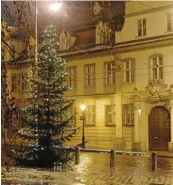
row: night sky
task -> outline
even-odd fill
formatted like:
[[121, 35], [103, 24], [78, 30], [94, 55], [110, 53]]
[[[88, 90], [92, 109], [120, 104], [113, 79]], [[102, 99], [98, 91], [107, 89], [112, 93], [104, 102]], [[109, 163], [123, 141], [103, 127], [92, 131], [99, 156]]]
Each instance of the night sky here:
[[[38, 15], [38, 27], [39, 31], [44, 30], [45, 26], [51, 23], [57, 26], [58, 30], [64, 28], [70, 30], [76, 29], [76, 27], [78, 27], [82, 28], [83, 26], [90, 25], [95, 25], [98, 20], [102, 19], [102, 18], [106, 20], [107, 18], [107, 9], [102, 15], [96, 16], [95, 17], [93, 11], [92, 2], [90, 1], [64, 1], [61, 10], [58, 12], [51, 12], [49, 9], [49, 5], [50, 1], [38, 1], [37, 4], [39, 14]], [[10, 25], [14, 25], [14, 23], [12, 23], [11, 19], [15, 17], [15, 13], [16, 9], [15, 10], [13, 1], [2, 1], [1, 4], [1, 17], [5, 19], [8, 23]], [[122, 1], [117, 1], [119, 2], [113, 1], [115, 2], [111, 2], [112, 4], [111, 8], [112, 16], [123, 16], [124, 14], [124, 2]], [[26, 4], [29, 3], [31, 12], [31, 16], [28, 16], [27, 17], [28, 21], [31, 26], [35, 26], [35, 1], [24, 1]], [[26, 12], [27, 16], [29, 12]], [[6, 10], [8, 10], [8, 14], [7, 12]]]

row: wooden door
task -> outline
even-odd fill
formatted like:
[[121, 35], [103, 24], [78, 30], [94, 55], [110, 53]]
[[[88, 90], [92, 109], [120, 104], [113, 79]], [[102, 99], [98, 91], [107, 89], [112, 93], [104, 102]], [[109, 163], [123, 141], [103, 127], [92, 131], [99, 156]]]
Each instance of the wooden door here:
[[158, 107], [153, 108], [149, 116], [149, 150], [166, 151], [168, 150], [168, 143], [170, 140], [170, 115], [167, 109], [163, 107], [160, 106]]

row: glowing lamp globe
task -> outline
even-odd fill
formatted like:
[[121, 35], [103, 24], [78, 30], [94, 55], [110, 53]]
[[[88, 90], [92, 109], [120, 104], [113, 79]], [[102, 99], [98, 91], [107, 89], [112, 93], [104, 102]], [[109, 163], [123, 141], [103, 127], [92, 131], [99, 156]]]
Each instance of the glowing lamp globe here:
[[51, 3], [49, 7], [50, 10], [54, 12], [58, 12], [60, 9], [62, 5], [62, 3], [58, 2], [53, 2], [55, 3]]
[[84, 105], [83, 103], [81, 106], [80, 104], [80, 109], [83, 111], [85, 111], [86, 107], [85, 103]]

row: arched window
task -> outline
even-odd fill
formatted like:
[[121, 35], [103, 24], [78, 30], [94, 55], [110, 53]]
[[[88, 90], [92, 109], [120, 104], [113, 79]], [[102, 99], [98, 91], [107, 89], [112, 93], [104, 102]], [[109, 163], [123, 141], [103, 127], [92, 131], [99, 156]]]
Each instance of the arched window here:
[[151, 68], [150, 67], [151, 71], [151, 80], [163, 80], [163, 56], [159, 55], [156, 55], [150, 58], [150, 62]]

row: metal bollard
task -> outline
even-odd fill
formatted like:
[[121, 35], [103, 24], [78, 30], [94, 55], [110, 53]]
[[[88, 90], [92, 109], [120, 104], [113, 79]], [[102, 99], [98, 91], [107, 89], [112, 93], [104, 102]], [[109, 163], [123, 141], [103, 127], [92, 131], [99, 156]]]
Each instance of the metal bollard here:
[[114, 150], [111, 150], [110, 153], [110, 167], [114, 167], [115, 165], [115, 154], [116, 154]]
[[151, 156], [152, 158], [152, 169], [153, 171], [157, 169], [157, 156], [156, 152], [153, 152]]
[[75, 165], [78, 165], [80, 160], [80, 151], [79, 147], [76, 147], [75, 156]]

